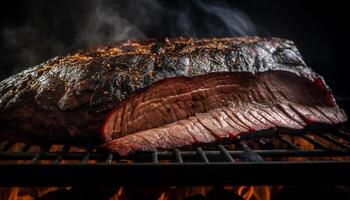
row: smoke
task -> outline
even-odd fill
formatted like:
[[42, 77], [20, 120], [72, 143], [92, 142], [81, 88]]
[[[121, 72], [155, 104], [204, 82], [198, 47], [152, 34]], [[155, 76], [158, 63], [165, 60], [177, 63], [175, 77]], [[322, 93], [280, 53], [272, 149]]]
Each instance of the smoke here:
[[174, 9], [168, 10], [169, 16], [168, 24], [172, 25], [168, 35], [175, 37], [179, 36], [194, 37], [223, 37], [246, 36], [258, 35], [258, 31], [250, 18], [241, 11], [220, 1], [212, 1], [196, 0], [182, 7], [180, 6]]
[[10, 23], [2, 27], [0, 34], [3, 43], [1, 51], [1, 60], [3, 64], [0, 73], [2, 78], [26, 68], [40, 63], [52, 57], [59, 55], [64, 55], [76, 49], [98, 44], [111, 42], [120, 40], [153, 38], [176, 37], [182, 36], [189, 37], [221, 37], [255, 35], [259, 34], [248, 16], [241, 11], [219, 1], [184, 1], [170, 2], [155, 0], [138, 0], [115, 1], [111, 0], [67, 1], [46, 1], [42, 0], [33, 5], [29, 3], [18, 13], [23, 12], [23, 20], [18, 24], [14, 25]]
[[220, 22], [222, 22], [227, 29], [228, 33], [232, 36], [238, 36], [253, 35], [257, 34], [257, 31], [253, 23], [246, 14], [245, 14], [237, 9], [229, 7], [229, 6], [221, 4], [206, 4], [201, 1], [197, 1], [198, 6], [208, 13], [208, 14], [212, 14], [218, 18]]
[[17, 72], [23, 69], [43, 61], [42, 58], [48, 58], [53, 55], [58, 55], [64, 52], [64, 48], [63, 43], [55, 39], [51, 38], [43, 38], [38, 29], [29, 25], [25, 25], [21, 27], [4, 29], [1, 36], [4, 38], [5, 44], [3, 47], [3, 52], [1, 52], [1, 62], [2, 60], [4, 65], [4, 59], [9, 59], [9, 64], [13, 64], [10, 67], [10, 72]]
[[77, 42], [79, 43], [91, 45], [100, 43], [104, 43], [121, 40], [132, 39], [144, 39], [145, 37], [144, 33], [134, 24], [128, 21], [128, 19], [124, 18], [119, 15], [118, 8], [111, 6], [100, 1], [96, 1], [95, 5], [94, 5], [92, 10], [88, 12], [89, 15], [84, 25], [79, 30], [77, 34]]

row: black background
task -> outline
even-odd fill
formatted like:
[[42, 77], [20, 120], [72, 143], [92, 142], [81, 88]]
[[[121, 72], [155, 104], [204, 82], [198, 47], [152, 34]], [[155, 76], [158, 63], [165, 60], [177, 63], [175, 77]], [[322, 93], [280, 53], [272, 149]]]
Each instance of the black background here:
[[[307, 64], [312, 66], [314, 70], [324, 76], [327, 82], [333, 90], [337, 98], [348, 98], [350, 94], [349, 76], [347, 72], [347, 61], [349, 56], [347, 52], [348, 40], [348, 11], [346, 3], [334, 1], [314, 2], [297, 0], [279, 1], [246, 0], [232, 1], [219, 1], [240, 10], [249, 16], [258, 29], [258, 35], [280, 37], [292, 40], [296, 43]], [[79, 23], [83, 23], [89, 14], [86, 10], [92, 5], [83, 0], [67, 1], [50, 0], [26, 1], [13, 0], [2, 3], [0, 10], [1, 14], [0, 78], [2, 79], [34, 64], [38, 64], [56, 55], [63, 55], [77, 48], [85, 47], [87, 43], [76, 43], [76, 34], [79, 28]], [[197, 31], [197, 37], [230, 36], [228, 33], [215, 31], [208, 32], [201, 26], [202, 22], [211, 18], [195, 8], [193, 1], [184, 1], [158, 1], [162, 6], [172, 12], [165, 11], [154, 16], [150, 16], [150, 20], [157, 20], [157, 23], [143, 24], [142, 20], [148, 17], [138, 12], [138, 1], [132, 1], [134, 9], [125, 9], [125, 4], [130, 5], [130, 1], [111, 1], [120, 9], [120, 15], [131, 21], [137, 23], [141, 31], [149, 38], [158, 38], [180, 36], [184, 34], [180, 31], [173, 27], [174, 19], [172, 18], [176, 10], [182, 10], [189, 7], [191, 15], [194, 20], [193, 26]], [[20, 44], [12, 46], [4, 32], [9, 29], [15, 31]], [[19, 54], [23, 46], [34, 54], [35, 59], [29, 62], [22, 59]], [[20, 27], [26, 26], [27, 24], [34, 25], [37, 33], [33, 36], [24, 31], [22, 36]]]

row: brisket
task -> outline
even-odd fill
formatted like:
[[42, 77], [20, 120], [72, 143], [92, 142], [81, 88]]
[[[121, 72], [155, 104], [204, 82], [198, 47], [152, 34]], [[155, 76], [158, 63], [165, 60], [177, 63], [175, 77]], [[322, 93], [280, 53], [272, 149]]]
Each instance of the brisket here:
[[241, 38], [207, 39], [189, 39], [179, 38], [175, 39], [136, 41], [125, 41], [78, 51], [67, 56], [54, 58], [46, 62], [3, 80], [0, 84], [0, 135], [6, 138], [41, 143], [103, 144], [104, 148], [124, 155], [137, 151], [178, 147], [200, 143], [208, 143], [223, 139], [233, 138], [242, 133], [278, 127], [301, 129], [312, 123], [336, 124], [346, 121], [347, 117], [343, 110], [338, 107], [328, 87], [320, 76], [307, 67], [292, 41], [275, 38], [241, 37]]

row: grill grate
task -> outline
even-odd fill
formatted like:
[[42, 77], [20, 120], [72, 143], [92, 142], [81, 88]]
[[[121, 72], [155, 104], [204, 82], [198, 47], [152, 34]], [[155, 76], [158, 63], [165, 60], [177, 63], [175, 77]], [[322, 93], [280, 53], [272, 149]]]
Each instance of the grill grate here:
[[233, 141], [223, 143], [169, 150], [158, 150], [151, 152], [136, 153], [127, 157], [123, 157], [113, 153], [101, 152], [93, 148], [74, 147], [69, 145], [35, 146], [3, 140], [0, 145], [0, 184], [4, 186], [18, 185], [83, 185], [87, 184], [112, 185], [118, 184], [123, 185], [184, 185], [263, 184], [320, 183], [334, 183], [338, 184], [349, 183], [350, 177], [346, 172], [350, 166], [350, 132], [346, 125], [335, 128], [326, 128], [317, 131], [309, 129], [294, 132], [277, 130], [273, 131], [263, 131], [244, 135]]

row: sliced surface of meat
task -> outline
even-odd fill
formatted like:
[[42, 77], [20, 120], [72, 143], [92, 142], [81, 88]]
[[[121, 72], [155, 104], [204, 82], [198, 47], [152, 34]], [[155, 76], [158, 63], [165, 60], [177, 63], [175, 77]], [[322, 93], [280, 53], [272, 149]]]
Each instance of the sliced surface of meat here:
[[34, 143], [67, 143], [88, 145], [104, 143], [103, 147], [124, 155], [132, 152], [157, 148], [169, 148], [200, 143], [206, 143], [229, 138], [233, 138], [242, 133], [276, 127], [285, 127], [293, 129], [300, 129], [312, 123], [338, 124], [347, 120], [346, 114], [337, 105], [330, 90], [321, 76], [312, 71], [305, 63], [293, 42], [277, 38], [241, 37], [242, 38], [202, 39], [189, 39], [183, 38], [159, 40], [132, 41], [124, 41], [77, 51], [69, 55], [55, 58], [10, 77], [0, 82], [0, 136], [10, 139], [28, 141]]
[[104, 147], [120, 154], [125, 155], [137, 151], [148, 151], [160, 148], [166, 149], [202, 143], [208, 143], [230, 138], [234, 138], [243, 133], [281, 127], [292, 129], [302, 129], [308, 125], [316, 123], [337, 124], [346, 121], [347, 117], [343, 110], [335, 106], [333, 100], [329, 98], [328, 91], [309, 80], [288, 72], [280, 71], [274, 71], [255, 74], [245, 72], [225, 73], [215, 73], [189, 78], [173, 78], [162, 81], [153, 85], [141, 93], [135, 95], [120, 103], [110, 114], [105, 122], [102, 130], [103, 138], [108, 142]]

